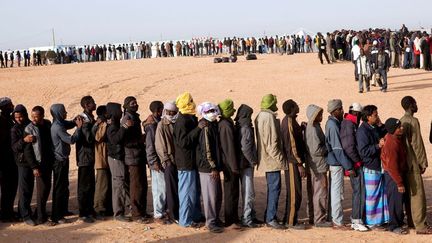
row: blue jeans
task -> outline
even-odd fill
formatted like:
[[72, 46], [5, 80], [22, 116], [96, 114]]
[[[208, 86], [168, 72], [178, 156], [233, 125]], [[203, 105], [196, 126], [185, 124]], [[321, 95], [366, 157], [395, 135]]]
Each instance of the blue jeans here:
[[255, 199], [255, 193], [253, 180], [254, 168], [246, 168], [241, 171], [241, 187], [243, 206], [242, 223], [246, 224], [250, 224], [255, 217], [254, 205]]
[[164, 172], [162, 171], [157, 172], [159, 171], [152, 170], [151, 173], [151, 181], [153, 200], [154, 214], [154, 218], [162, 218], [164, 213], [165, 213], [166, 207], [166, 200], [165, 181]]
[[337, 225], [342, 225], [343, 223], [343, 208], [342, 204], [344, 197], [343, 199], [344, 183], [344, 172], [342, 166], [330, 166], [331, 183], [330, 187], [331, 197], [331, 216], [332, 214], [333, 223]]
[[404, 60], [403, 64], [404, 69], [407, 69], [412, 67], [412, 56], [411, 52], [405, 52], [404, 55]]
[[272, 221], [277, 219], [277, 216], [278, 202], [281, 191], [281, 173], [280, 171], [276, 171], [274, 172], [266, 172], [267, 188], [267, 204], [265, 220], [268, 223]]
[[199, 183], [199, 179], [197, 171], [193, 170], [191, 171], [178, 171], [178, 176], [179, 182], [178, 186], [179, 194], [179, 204], [180, 202], [179, 211], [179, 225], [185, 227], [189, 226], [195, 221], [199, 221], [202, 214], [201, 213]]

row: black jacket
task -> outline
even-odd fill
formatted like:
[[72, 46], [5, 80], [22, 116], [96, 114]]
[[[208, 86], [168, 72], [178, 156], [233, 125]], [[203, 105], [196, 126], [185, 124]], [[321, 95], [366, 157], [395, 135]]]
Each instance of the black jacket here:
[[358, 152], [357, 147], [356, 134], [358, 126], [357, 124], [350, 120], [345, 118], [341, 123], [340, 137], [342, 146], [345, 153], [352, 163], [354, 163], [362, 161]]
[[[48, 168], [52, 167], [54, 160], [54, 149], [51, 136], [51, 122], [48, 120], [44, 119], [44, 122], [40, 125], [36, 125], [39, 131], [40, 140], [41, 148], [41, 159], [40, 166], [43, 167]], [[26, 146], [24, 152], [25, 159], [28, 160], [30, 164], [34, 164], [38, 163], [36, 159], [34, 150], [33, 146]]]
[[134, 122], [133, 126], [128, 128], [126, 132], [124, 140], [125, 162], [126, 165], [138, 165], [142, 163], [146, 163], [146, 157], [144, 141], [143, 135], [141, 127], [141, 121], [139, 117], [139, 114], [135, 113], [133, 114], [129, 112], [125, 112], [121, 123], [123, 124], [129, 119]]
[[240, 173], [239, 168], [239, 162], [236, 151], [238, 150], [235, 142], [234, 131], [234, 124], [231, 119], [221, 118], [218, 124], [219, 135], [221, 152], [221, 160], [225, 169], [229, 169], [229, 170], [238, 174]]
[[122, 114], [121, 105], [117, 103], [107, 103], [107, 113], [110, 118], [110, 123], [107, 128], [107, 146], [108, 156], [114, 159], [124, 161], [125, 156], [124, 147], [124, 140], [127, 129], [126, 127], [120, 125], [120, 121]]
[[370, 126], [367, 122], [363, 122], [357, 131], [356, 137], [358, 150], [365, 167], [372, 170], [381, 171], [381, 165], [380, 154], [381, 150], [379, 147], [379, 141], [385, 134], [384, 128], [374, 127]]
[[4, 114], [1, 114], [0, 117], [0, 173], [8, 168], [12, 165], [12, 166], [16, 166], [15, 163], [13, 153], [11, 146], [11, 130], [13, 126], [12, 118], [9, 117]]
[[216, 122], [210, 122], [207, 127], [203, 129], [199, 136], [199, 142], [196, 150], [197, 154], [197, 166], [199, 172], [209, 173], [213, 170], [221, 171], [221, 164], [220, 160], [221, 156], [219, 144], [218, 123]]
[[15, 161], [18, 166], [24, 167], [37, 168], [38, 164], [34, 162], [36, 161], [28, 158], [35, 155], [32, 154], [31, 145], [31, 143], [27, 143], [23, 141], [25, 136], [24, 130], [27, 125], [30, 121], [28, 120], [22, 124], [16, 124], [12, 127], [11, 132], [11, 143]]
[[183, 114], [179, 113], [178, 117], [174, 125], [173, 130], [173, 134], [175, 146], [175, 157], [176, 163], [178, 170], [184, 170], [188, 171], [196, 169], [196, 147], [197, 147], [201, 130], [198, 126], [198, 121], [196, 115]]
[[95, 139], [93, 134], [92, 129], [95, 122], [93, 115], [85, 113], [83, 115], [87, 116], [88, 121], [85, 121], [81, 129], [82, 135], [76, 143], [76, 151], [77, 165], [78, 167], [85, 166], [94, 166], [95, 160]]

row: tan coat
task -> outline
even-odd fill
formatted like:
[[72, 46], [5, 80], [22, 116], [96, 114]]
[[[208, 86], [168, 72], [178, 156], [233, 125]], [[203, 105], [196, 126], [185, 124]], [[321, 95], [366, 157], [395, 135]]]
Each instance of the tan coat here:
[[407, 161], [409, 172], [420, 173], [420, 166], [423, 170], [428, 167], [428, 163], [425, 148], [422, 137], [420, 129], [420, 125], [418, 119], [407, 113], [400, 119], [400, 120], [404, 129], [404, 136], [406, 148], [407, 156]]
[[99, 124], [95, 134], [95, 169], [105, 169], [109, 168], [108, 162], [107, 145], [105, 141], [106, 136], [107, 124], [106, 122], [103, 122]]
[[173, 124], [168, 121], [168, 120], [164, 118], [158, 123], [155, 135], [155, 145], [156, 151], [161, 161], [162, 166], [165, 168], [167, 162], [168, 163], [169, 162], [175, 164], [174, 156], [175, 146], [174, 148], [173, 131]]
[[259, 162], [258, 167], [260, 167], [266, 172], [273, 172], [283, 170], [287, 170], [287, 165], [286, 160], [283, 154], [283, 149], [281, 137], [280, 127], [280, 123], [278, 119], [277, 120], [273, 111], [267, 110], [262, 110], [257, 116], [255, 120], [255, 124], [257, 140], [258, 160]]

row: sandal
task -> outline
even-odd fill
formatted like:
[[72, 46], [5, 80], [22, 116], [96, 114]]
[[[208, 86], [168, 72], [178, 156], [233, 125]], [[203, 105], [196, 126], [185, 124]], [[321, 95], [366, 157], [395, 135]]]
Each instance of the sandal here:
[[393, 232], [393, 233], [401, 235], [407, 235], [409, 232], [405, 229], [401, 227], [399, 227], [391, 231]]
[[417, 229], [416, 234], [423, 235], [428, 235], [432, 234], [432, 230], [427, 228], [422, 230], [418, 230]]

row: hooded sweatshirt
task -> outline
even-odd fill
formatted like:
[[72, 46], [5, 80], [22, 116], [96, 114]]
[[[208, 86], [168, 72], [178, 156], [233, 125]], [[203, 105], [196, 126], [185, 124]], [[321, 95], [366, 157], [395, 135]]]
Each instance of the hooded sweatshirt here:
[[341, 128], [340, 133], [341, 143], [345, 153], [350, 160], [352, 164], [361, 164], [361, 159], [358, 151], [357, 148], [356, 133], [358, 128], [358, 121], [357, 116], [355, 116], [351, 114], [346, 114], [344, 119], [341, 123]]
[[235, 119], [234, 119], [236, 123], [234, 128], [235, 132], [235, 139], [237, 150], [237, 157], [240, 161], [240, 168], [243, 169], [252, 167], [258, 162], [254, 131], [251, 117], [253, 112], [252, 108], [246, 105], [241, 105], [238, 109]]
[[78, 140], [80, 136], [81, 132], [81, 128], [76, 129], [72, 136], [66, 132], [68, 129], [72, 129], [75, 126], [73, 122], [64, 120], [63, 117], [66, 112], [65, 108], [63, 104], [52, 104], [50, 111], [53, 118], [53, 123], [51, 127], [51, 134], [52, 140], [54, 147], [54, 156], [57, 161], [68, 161], [71, 150], [71, 144], [75, 144]]
[[308, 122], [305, 133], [305, 140], [307, 152], [307, 161], [309, 162], [311, 170], [316, 174], [319, 173], [324, 173], [328, 171], [328, 166], [326, 162], [327, 148], [325, 142], [325, 136], [320, 124], [314, 123], [317, 116], [323, 109], [315, 105], [309, 105], [306, 111]]
[[17, 123], [12, 127], [11, 132], [11, 136], [12, 148], [14, 155], [15, 161], [18, 166], [35, 168], [39, 165], [37, 163], [29, 164], [34, 161], [26, 158], [30, 156], [25, 156], [25, 152], [30, 146], [31, 148], [31, 143], [26, 143], [24, 140], [25, 135], [24, 131], [26, 126], [30, 123], [28, 116], [27, 111], [23, 105], [17, 105], [11, 116], [14, 116], [14, 113], [21, 113], [25, 118], [22, 124]]

